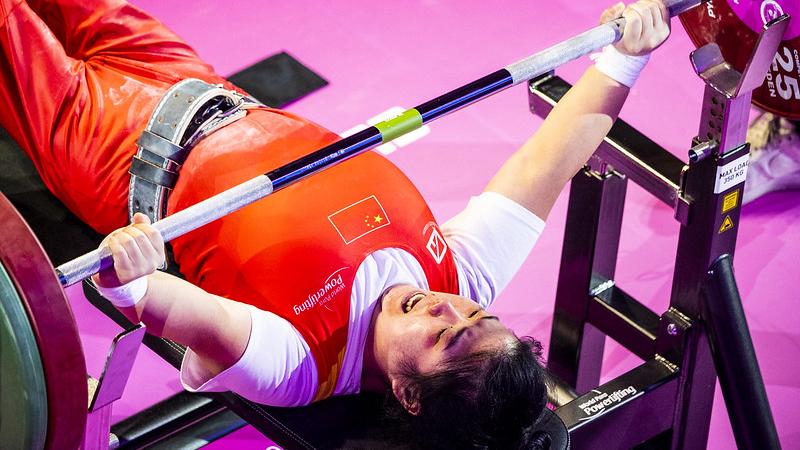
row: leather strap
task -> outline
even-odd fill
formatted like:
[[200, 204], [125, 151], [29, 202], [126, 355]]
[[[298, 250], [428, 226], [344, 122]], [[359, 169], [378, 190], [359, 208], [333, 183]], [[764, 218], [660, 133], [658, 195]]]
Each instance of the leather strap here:
[[245, 116], [247, 109], [263, 106], [258, 102], [246, 96], [200, 80], [189, 78], [175, 84], [164, 94], [152, 113], [144, 130], [137, 141], [137, 152], [132, 161], [130, 172], [131, 176], [128, 202], [130, 219], [138, 211], [149, 216], [152, 221], [157, 221], [166, 215], [167, 199], [177, 180], [180, 168], [192, 147], [204, 137], [216, 130]]
[[134, 156], [131, 166], [130, 173], [134, 174], [135, 173], [137, 177], [150, 183], [164, 187], [173, 187], [177, 179], [178, 172], [165, 169], [153, 163], [140, 158], [138, 156]]

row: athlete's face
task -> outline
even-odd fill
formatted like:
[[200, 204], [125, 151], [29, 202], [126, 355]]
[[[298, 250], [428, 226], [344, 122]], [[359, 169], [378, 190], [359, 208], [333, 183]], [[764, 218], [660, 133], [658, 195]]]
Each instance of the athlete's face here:
[[489, 314], [470, 299], [450, 294], [419, 290], [411, 286], [403, 285], [390, 289], [382, 298], [380, 311], [375, 322], [375, 335], [376, 353], [390, 378], [401, 370], [404, 364], [411, 363], [422, 373], [429, 373], [447, 359], [476, 351], [498, 348], [512, 343], [516, 338], [495, 316]]

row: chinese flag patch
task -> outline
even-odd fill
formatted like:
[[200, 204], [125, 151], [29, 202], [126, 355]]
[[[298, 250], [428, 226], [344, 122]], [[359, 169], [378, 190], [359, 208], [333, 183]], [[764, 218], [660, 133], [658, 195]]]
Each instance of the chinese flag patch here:
[[329, 215], [328, 218], [331, 223], [343, 240], [345, 244], [349, 244], [358, 239], [372, 232], [389, 225], [390, 221], [388, 216], [380, 203], [376, 197], [372, 195], [356, 202]]

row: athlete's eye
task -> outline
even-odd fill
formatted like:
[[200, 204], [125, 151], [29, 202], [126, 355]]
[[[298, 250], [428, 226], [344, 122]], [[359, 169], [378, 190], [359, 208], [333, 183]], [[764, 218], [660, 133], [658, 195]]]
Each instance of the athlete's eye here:
[[446, 328], [444, 329], [443, 329], [437, 334], [436, 339], [436, 343], [438, 343], [442, 335], [446, 332], [447, 328]]
[[468, 317], [469, 318], [471, 318], [478, 314], [481, 310], [479, 309], [471, 313]]

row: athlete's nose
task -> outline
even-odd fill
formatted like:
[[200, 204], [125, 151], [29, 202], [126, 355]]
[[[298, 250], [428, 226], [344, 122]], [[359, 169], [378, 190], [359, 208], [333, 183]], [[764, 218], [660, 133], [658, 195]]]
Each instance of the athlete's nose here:
[[454, 323], [464, 318], [451, 302], [445, 299], [439, 298], [434, 298], [428, 306], [428, 312], [433, 316], [445, 319]]

